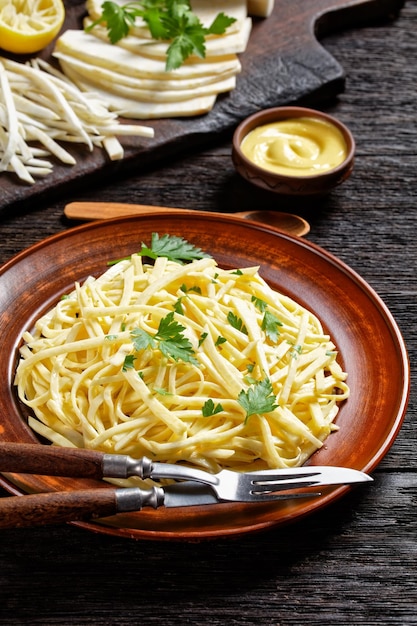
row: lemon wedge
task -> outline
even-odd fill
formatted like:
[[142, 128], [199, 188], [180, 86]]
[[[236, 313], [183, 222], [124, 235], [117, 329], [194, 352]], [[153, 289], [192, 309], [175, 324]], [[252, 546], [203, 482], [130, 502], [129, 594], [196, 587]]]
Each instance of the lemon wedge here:
[[56, 36], [60, 30], [65, 17], [65, 10], [62, 0], [0, 0], [0, 47], [9, 52], [20, 54], [28, 54], [40, 51], [48, 45]]

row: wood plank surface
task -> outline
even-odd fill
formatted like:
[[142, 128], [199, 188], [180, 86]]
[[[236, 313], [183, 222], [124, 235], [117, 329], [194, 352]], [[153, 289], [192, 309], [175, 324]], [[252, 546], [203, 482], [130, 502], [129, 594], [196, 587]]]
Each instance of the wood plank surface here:
[[[6, 626], [136, 626], [207, 626], [417, 626], [417, 392], [413, 381], [408, 413], [397, 439], [375, 473], [372, 489], [358, 490], [317, 514], [288, 527], [237, 539], [195, 544], [135, 542], [93, 534], [72, 526], [7, 530], [0, 534], [0, 623]], [[351, 178], [326, 198], [287, 200], [250, 186], [235, 173], [230, 156], [231, 142], [221, 137], [211, 145], [174, 159], [164, 159], [137, 172], [116, 172], [111, 180], [103, 179], [81, 186], [81, 182], [50, 198], [4, 211], [0, 218], [0, 262], [48, 236], [73, 226], [63, 216], [64, 205], [71, 201], [91, 200], [122, 201], [228, 212], [256, 208], [292, 210], [308, 218], [312, 227], [307, 239], [333, 253], [354, 268], [379, 293], [394, 315], [407, 343], [413, 380], [417, 378], [417, 245], [417, 130], [415, 109], [417, 77], [417, 0], [408, 0], [396, 21], [345, 30], [321, 40], [327, 51], [346, 71], [346, 87], [338, 98], [321, 103], [319, 107], [341, 119], [352, 131], [357, 142], [356, 165]]]
[[[78, 162], [75, 166], [67, 166], [57, 163], [52, 174], [30, 186], [18, 182], [13, 175], [1, 175], [0, 210], [14, 203], [32, 202], [39, 197], [52, 197], [57, 192], [65, 191], [71, 186], [95, 175], [95, 179], [112, 175], [122, 169], [126, 171], [141, 169], [150, 164], [191, 151], [211, 141], [220, 134], [230, 132], [242, 119], [260, 109], [292, 103], [320, 102], [343, 91], [345, 79], [344, 69], [319, 42], [317, 38], [343, 28], [360, 27], [367, 23], [394, 17], [403, 5], [404, 0], [302, 0], [281, 0], [276, 2], [272, 15], [266, 19], [255, 19], [247, 50], [240, 56], [243, 71], [238, 75], [236, 90], [219, 97], [210, 114], [193, 118], [162, 119], [144, 123], [155, 128], [155, 137], [151, 139], [131, 138], [123, 140], [125, 155], [123, 162], [110, 163], [103, 151], [96, 149], [90, 153], [83, 147], [68, 147]], [[86, 5], [78, 0], [68, 0], [65, 28], [81, 28]], [[50, 62], [53, 44], [41, 55]]]

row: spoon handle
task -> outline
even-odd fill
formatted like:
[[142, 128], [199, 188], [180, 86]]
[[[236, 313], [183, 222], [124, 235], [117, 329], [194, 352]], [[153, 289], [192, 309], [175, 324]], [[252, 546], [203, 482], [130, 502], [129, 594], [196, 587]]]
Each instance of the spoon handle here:
[[179, 208], [134, 204], [106, 202], [73, 202], [66, 205], [64, 212], [69, 219], [75, 219], [83, 221], [98, 220], [133, 215], [138, 215], [152, 213], [159, 213], [175, 211], [184, 211], [188, 210]]

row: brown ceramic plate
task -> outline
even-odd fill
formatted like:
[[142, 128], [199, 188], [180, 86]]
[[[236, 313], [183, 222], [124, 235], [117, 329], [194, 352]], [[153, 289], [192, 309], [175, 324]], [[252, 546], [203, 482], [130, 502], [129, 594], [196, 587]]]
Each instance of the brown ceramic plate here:
[[[31, 442], [38, 441], [27, 425], [25, 411], [17, 401], [13, 387], [13, 377], [19, 343], [23, 332], [79, 280], [83, 280], [90, 274], [99, 275], [104, 271], [108, 260], [126, 256], [139, 249], [142, 241], [149, 243], [152, 232], [182, 236], [213, 255], [222, 267], [233, 268], [259, 264], [261, 274], [273, 288], [280, 290], [310, 309], [319, 317], [339, 349], [343, 366], [348, 372], [351, 397], [342, 407], [337, 420], [340, 430], [329, 437], [324, 447], [311, 458], [311, 464], [347, 466], [369, 472], [375, 468], [391, 446], [402, 424], [409, 395], [409, 367], [405, 345], [396, 324], [386, 306], [365, 281], [335, 257], [309, 242], [233, 217], [182, 213], [95, 222], [66, 231], [38, 243], [9, 261], [0, 271], [0, 307], [2, 319], [0, 334], [2, 357], [0, 361], [0, 439], [10, 441]], [[191, 540], [248, 533], [294, 521], [327, 505], [347, 492], [349, 487], [326, 489], [321, 497], [266, 504], [231, 504], [174, 509], [145, 510], [78, 525], [97, 532], [138, 539], [158, 539]], [[83, 488], [98, 485], [94, 481], [38, 476], [7, 474], [0, 478], [0, 484], [13, 494]]]

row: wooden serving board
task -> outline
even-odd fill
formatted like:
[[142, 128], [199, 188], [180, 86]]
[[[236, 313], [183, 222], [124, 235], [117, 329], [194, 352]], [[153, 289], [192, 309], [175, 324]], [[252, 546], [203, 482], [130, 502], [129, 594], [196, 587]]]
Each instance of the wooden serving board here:
[[[394, 18], [404, 4], [404, 0], [276, 0], [273, 14], [268, 19], [254, 19], [252, 32], [247, 50], [240, 57], [243, 71], [238, 75], [236, 90], [219, 98], [210, 113], [199, 117], [153, 120], [147, 123], [155, 129], [154, 139], [128, 138], [122, 139], [126, 152], [123, 162], [110, 163], [103, 150], [95, 150], [91, 154], [82, 147], [70, 149], [78, 161], [75, 166], [56, 165], [52, 174], [29, 187], [19, 182], [11, 175], [2, 173], [0, 181], [0, 210], [54, 195], [61, 194], [93, 176], [105, 176], [134, 166], [136, 172], [143, 165], [199, 148], [217, 134], [231, 132], [242, 119], [260, 109], [296, 103], [313, 104], [336, 95], [344, 90], [344, 70], [319, 42], [319, 38], [343, 28], [359, 27], [382, 19]], [[67, 14], [64, 28], [80, 28], [85, 11], [84, 0], [66, 0]], [[53, 46], [41, 55], [50, 60]]]

